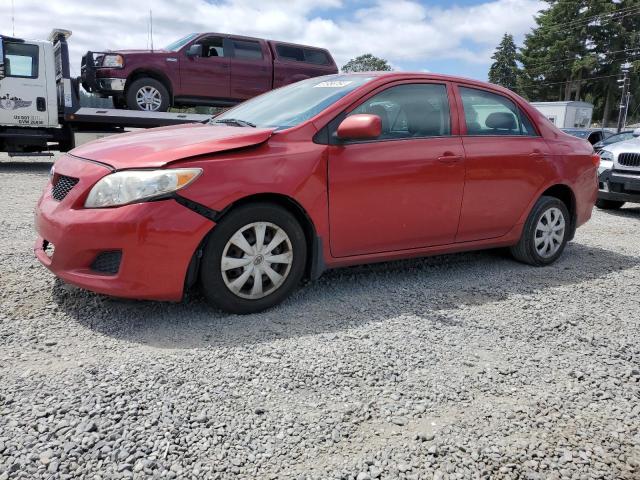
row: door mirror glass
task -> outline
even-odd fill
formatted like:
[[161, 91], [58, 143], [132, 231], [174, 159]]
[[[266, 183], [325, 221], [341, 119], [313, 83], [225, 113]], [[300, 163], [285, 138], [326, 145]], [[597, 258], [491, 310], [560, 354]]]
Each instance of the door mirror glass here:
[[186, 52], [186, 56], [189, 57], [201, 57], [202, 55], [203, 48], [201, 44], [193, 44], [191, 45], [190, 45]]
[[375, 139], [379, 137], [382, 131], [382, 123], [381, 119], [378, 115], [368, 114], [356, 114], [348, 117], [343, 120], [338, 127], [337, 132], [337, 137], [342, 140], [352, 140]]

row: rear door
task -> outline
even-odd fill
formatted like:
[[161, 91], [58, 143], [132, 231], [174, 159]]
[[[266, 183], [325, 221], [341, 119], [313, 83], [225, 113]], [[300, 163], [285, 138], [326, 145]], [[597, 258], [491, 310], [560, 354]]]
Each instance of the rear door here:
[[[3, 41], [2, 52], [5, 78], [0, 79], [0, 124], [5, 125], [28, 126], [36, 127], [49, 126], [52, 121], [57, 125], [57, 111], [49, 112], [50, 102], [46, 102], [49, 95], [55, 95], [55, 92], [47, 93], [47, 76], [44, 49], [41, 44]], [[54, 76], [54, 71], [49, 73]], [[53, 118], [49, 118], [50, 112]]]
[[226, 45], [225, 37], [220, 35], [209, 35], [211, 36], [200, 37], [190, 44], [197, 44], [202, 45], [202, 56], [188, 57], [184, 54], [189, 46], [184, 48], [180, 57], [180, 90], [175, 96], [223, 99], [228, 99], [230, 95], [230, 64], [229, 60], [230, 50]]
[[[377, 115], [382, 119], [382, 134], [375, 140], [345, 142], [329, 146], [329, 200], [331, 253], [336, 257], [340, 257], [402, 250], [453, 243], [457, 231], [464, 180], [464, 156], [461, 140], [457, 133], [457, 115], [455, 109], [450, 109], [449, 99], [451, 92], [447, 83], [407, 82], [380, 88], [347, 114], [365, 113]], [[329, 130], [335, 130], [344, 115], [334, 121]]]
[[236, 38], [231, 37], [229, 40], [231, 47], [231, 54], [230, 65], [231, 69], [230, 92], [230, 97], [234, 99], [244, 100], [265, 92], [271, 89], [272, 83], [272, 58], [266, 42], [261, 42], [257, 40]]
[[462, 105], [464, 113], [461, 119], [462, 136], [466, 160], [466, 176], [459, 229], [455, 241], [463, 242], [500, 237], [508, 233], [515, 225], [551, 173], [552, 163], [549, 149], [544, 139], [539, 136], [527, 115], [508, 97], [485, 89], [457, 85], [458, 103]]

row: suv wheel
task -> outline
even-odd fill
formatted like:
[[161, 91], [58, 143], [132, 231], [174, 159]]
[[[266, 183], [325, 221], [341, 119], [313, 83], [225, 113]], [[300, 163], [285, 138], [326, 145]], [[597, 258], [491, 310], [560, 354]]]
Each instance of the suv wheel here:
[[611, 200], [603, 199], [598, 199], [595, 204], [597, 208], [605, 210], [613, 210], [620, 209], [625, 203], [626, 202], [620, 201]]
[[542, 196], [535, 204], [526, 222], [519, 242], [511, 248], [511, 253], [516, 260], [535, 266], [543, 266], [552, 264], [560, 257], [566, 245], [570, 226], [570, 217], [566, 205], [556, 197]]
[[201, 267], [201, 281], [203, 292], [209, 301], [223, 310], [231, 313], [244, 314], [259, 312], [280, 303], [299, 285], [304, 273], [307, 251], [304, 233], [294, 216], [280, 206], [269, 204], [254, 204], [240, 207], [230, 212], [215, 227], [205, 247]]
[[144, 77], [133, 81], [127, 90], [126, 99], [126, 103], [129, 108], [134, 110], [163, 112], [167, 111], [170, 105], [169, 98], [169, 93], [166, 87], [159, 81], [152, 78]]

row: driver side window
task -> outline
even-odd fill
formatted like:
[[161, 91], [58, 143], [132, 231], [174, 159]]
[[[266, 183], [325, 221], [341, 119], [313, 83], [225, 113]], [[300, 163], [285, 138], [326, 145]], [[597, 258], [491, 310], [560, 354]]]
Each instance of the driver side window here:
[[380, 117], [382, 125], [382, 132], [378, 139], [385, 140], [411, 138], [446, 136], [450, 135], [450, 118], [449, 105], [446, 86], [441, 84], [404, 84], [388, 88], [370, 98], [353, 110], [349, 115], [360, 114], [372, 114]]
[[202, 58], [219, 57], [225, 57], [223, 45], [224, 41], [223, 37], [211, 36], [213, 37], [207, 37], [203, 39], [198, 42], [202, 45]]

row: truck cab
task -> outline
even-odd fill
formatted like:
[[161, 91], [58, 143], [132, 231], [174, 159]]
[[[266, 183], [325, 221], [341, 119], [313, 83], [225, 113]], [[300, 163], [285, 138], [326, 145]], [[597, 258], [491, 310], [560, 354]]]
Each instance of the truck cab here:
[[58, 112], [56, 79], [53, 74], [55, 67], [53, 49], [53, 43], [44, 41], [25, 41], [20, 39], [2, 36], [0, 44], [0, 125], [9, 126], [39, 128], [58, 127]]

